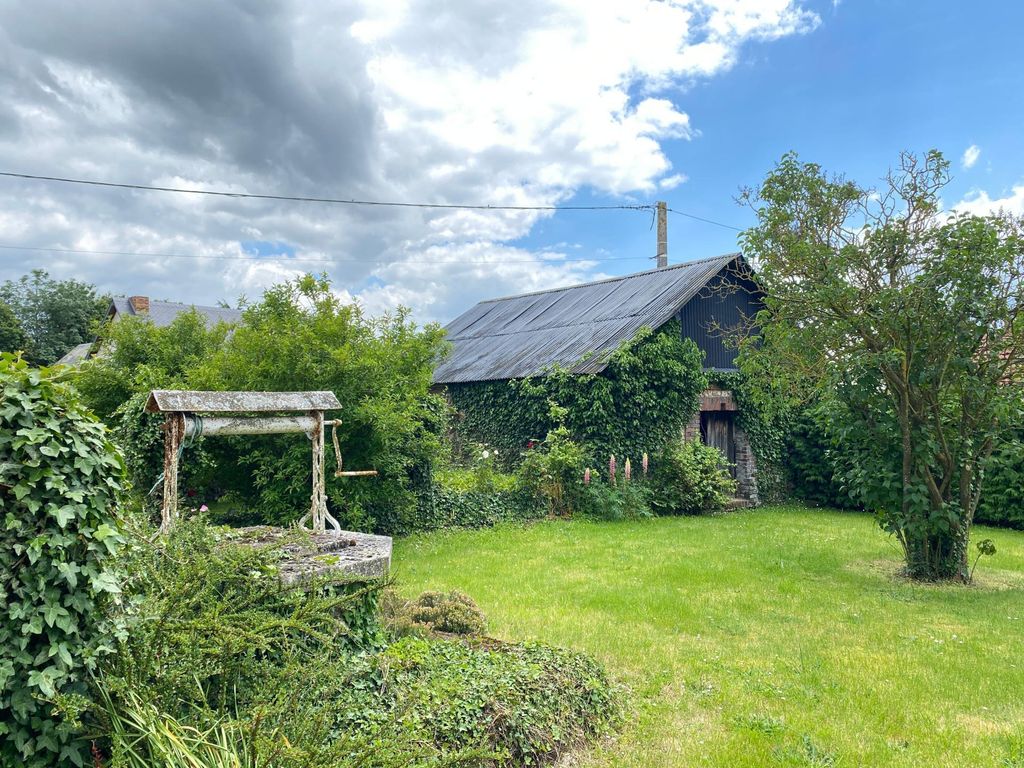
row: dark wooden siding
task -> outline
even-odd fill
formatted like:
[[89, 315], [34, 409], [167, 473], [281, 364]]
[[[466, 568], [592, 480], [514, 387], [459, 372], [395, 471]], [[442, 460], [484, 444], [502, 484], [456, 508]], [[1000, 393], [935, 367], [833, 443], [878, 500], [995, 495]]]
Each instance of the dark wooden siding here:
[[745, 326], [761, 307], [756, 287], [748, 280], [723, 271], [718, 277], [685, 304], [678, 314], [683, 336], [693, 339], [705, 354], [704, 367], [714, 369], [735, 369], [736, 348], [729, 341], [729, 337]]

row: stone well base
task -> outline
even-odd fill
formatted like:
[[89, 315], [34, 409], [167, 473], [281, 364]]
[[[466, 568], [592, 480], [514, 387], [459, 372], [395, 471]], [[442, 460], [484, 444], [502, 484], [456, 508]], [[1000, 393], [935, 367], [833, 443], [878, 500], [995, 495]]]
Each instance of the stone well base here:
[[277, 545], [286, 554], [280, 568], [282, 582], [289, 584], [325, 575], [337, 575], [340, 581], [360, 581], [385, 577], [389, 571], [392, 549], [391, 537], [348, 531], [314, 534], [294, 529], [265, 526], [254, 526], [232, 530], [225, 538], [254, 546]]

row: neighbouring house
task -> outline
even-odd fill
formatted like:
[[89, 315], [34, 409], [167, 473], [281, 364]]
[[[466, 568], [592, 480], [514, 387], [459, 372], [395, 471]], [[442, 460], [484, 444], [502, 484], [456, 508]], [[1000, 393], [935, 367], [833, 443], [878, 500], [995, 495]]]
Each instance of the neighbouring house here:
[[[710, 371], [736, 371], [736, 349], [728, 341], [728, 328], [736, 329], [759, 311], [763, 296], [743, 255], [735, 253], [578, 285], [483, 301], [453, 320], [447, 327], [452, 352], [435, 370], [434, 381], [438, 386], [525, 378], [540, 375], [555, 365], [575, 373], [599, 373], [607, 365], [608, 354], [633, 337], [642, 326], [657, 329], [678, 318], [683, 335], [692, 339], [705, 354], [705, 368]], [[737, 403], [730, 390], [710, 389], [703, 394], [700, 410], [686, 427], [683, 436], [717, 447], [729, 462], [743, 498], [757, 504], [756, 462], [748, 439], [737, 423]]]
[[[153, 300], [145, 296], [113, 297], [107, 312], [107, 322], [116, 322], [125, 317], [138, 316], [149, 320], [157, 327], [169, 326], [182, 312], [194, 310], [204, 317], [209, 328], [220, 322], [236, 323], [241, 319], [242, 310], [225, 307], [215, 307], [157, 300]], [[98, 353], [96, 340], [75, 346], [56, 362], [63, 365], [74, 365]]]

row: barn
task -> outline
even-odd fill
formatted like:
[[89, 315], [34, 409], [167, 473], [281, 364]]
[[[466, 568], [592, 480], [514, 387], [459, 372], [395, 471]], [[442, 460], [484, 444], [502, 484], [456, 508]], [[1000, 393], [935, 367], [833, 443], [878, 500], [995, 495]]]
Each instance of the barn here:
[[[729, 342], [730, 331], [744, 326], [762, 306], [762, 295], [742, 254], [733, 253], [594, 282], [482, 301], [446, 326], [453, 351], [435, 370], [434, 381], [438, 386], [537, 377], [555, 365], [576, 373], [598, 373], [607, 365], [608, 355], [644, 327], [658, 329], [677, 318], [683, 335], [692, 339], [704, 354], [705, 369], [715, 372], [736, 371], [736, 349]], [[686, 439], [699, 439], [720, 450], [738, 481], [740, 497], [757, 504], [756, 461], [747, 438], [737, 422], [737, 403], [730, 390], [710, 389], [705, 392], [699, 409], [685, 429]]]

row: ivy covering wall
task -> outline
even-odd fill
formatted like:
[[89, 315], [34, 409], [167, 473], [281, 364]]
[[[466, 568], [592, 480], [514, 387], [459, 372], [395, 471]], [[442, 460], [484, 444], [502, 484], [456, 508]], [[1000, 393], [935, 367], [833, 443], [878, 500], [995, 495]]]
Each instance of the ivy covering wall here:
[[517, 463], [522, 452], [564, 421], [573, 438], [586, 446], [595, 462], [606, 461], [609, 454], [637, 459], [645, 452], [654, 453], [679, 436], [698, 406], [700, 395], [709, 382], [702, 368], [702, 353], [692, 340], [682, 338], [678, 321], [671, 321], [655, 332], [647, 327], [611, 354], [606, 369], [600, 373], [574, 375], [563, 369], [552, 369], [545, 375], [530, 379], [450, 385], [447, 390], [459, 415], [456, 427], [457, 437], [484, 443], [498, 450], [505, 466]]

